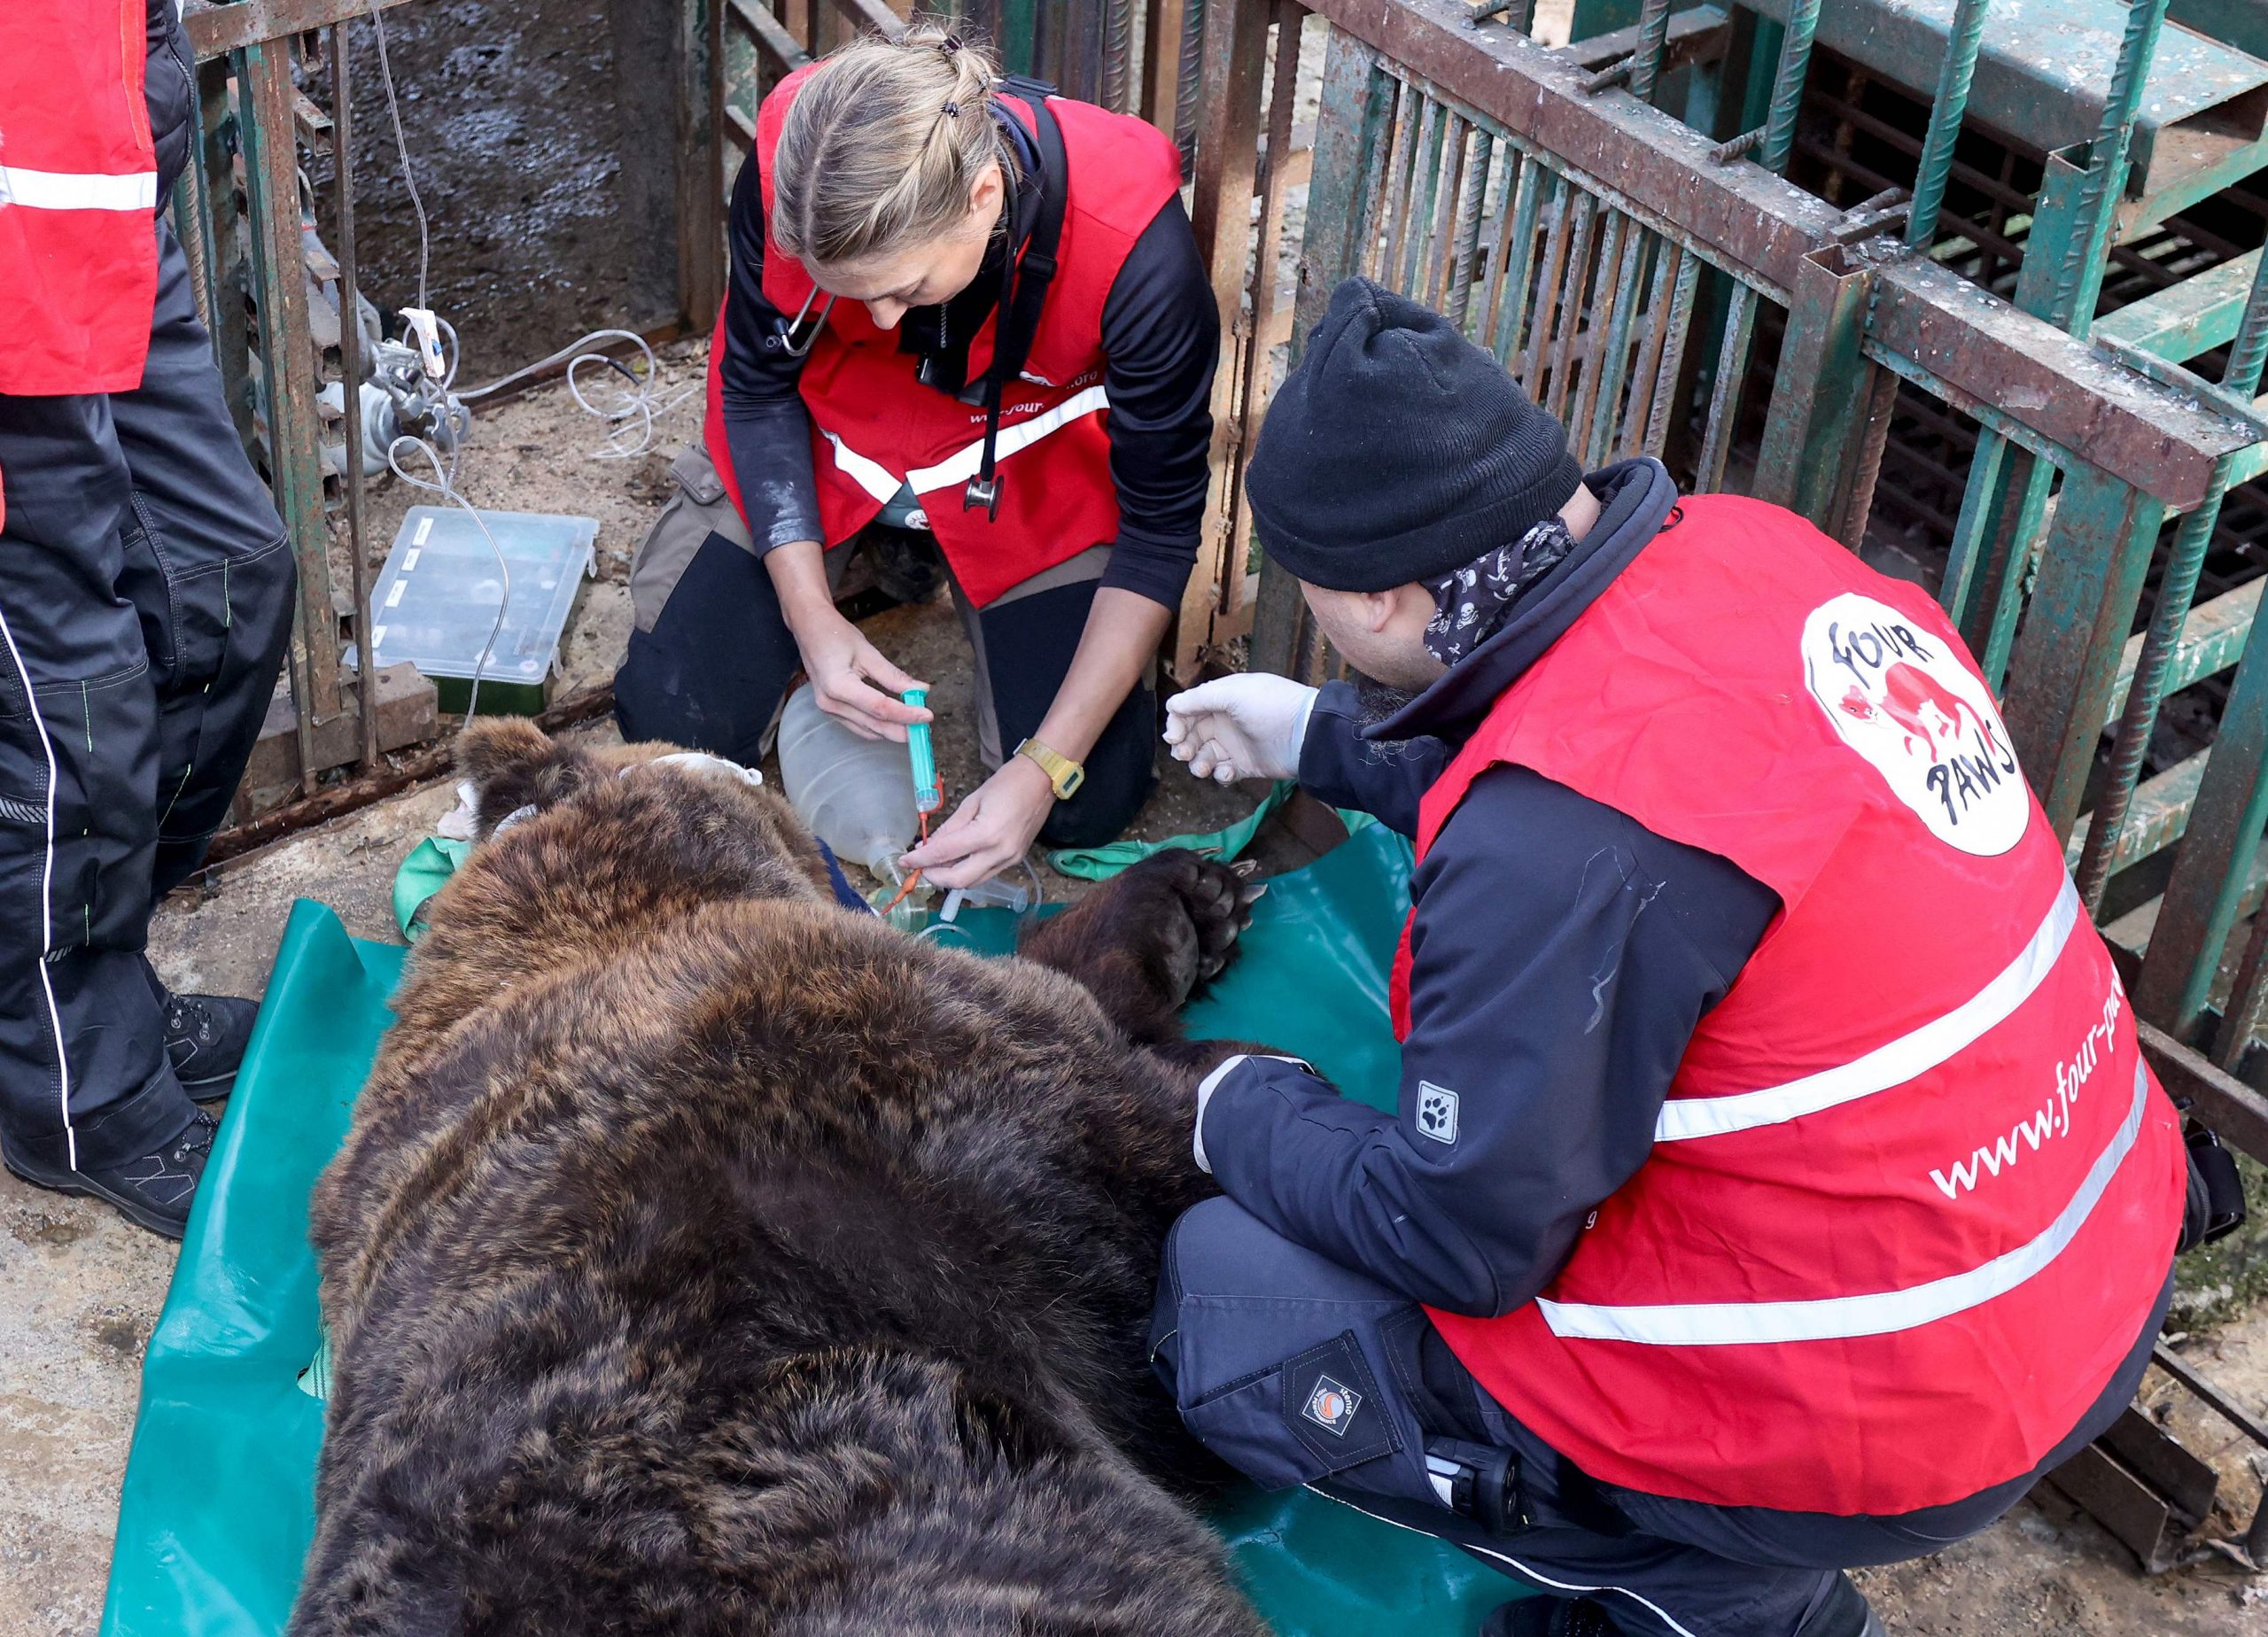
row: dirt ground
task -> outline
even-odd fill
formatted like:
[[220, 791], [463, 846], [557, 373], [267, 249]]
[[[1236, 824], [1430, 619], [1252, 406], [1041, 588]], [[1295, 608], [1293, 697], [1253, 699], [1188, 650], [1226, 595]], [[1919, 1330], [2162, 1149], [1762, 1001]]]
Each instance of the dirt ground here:
[[[0, 1633], [14, 1637], [79, 1637], [97, 1625], [118, 1493], [138, 1393], [140, 1356], [165, 1295], [174, 1248], [101, 1209], [0, 1177]], [[2030, 1499], [1994, 1528], [1935, 1557], [1860, 1576], [1892, 1631], [1919, 1637], [1995, 1637], [2031, 1633], [2268, 1637], [2268, 1586], [2221, 1556], [2153, 1580], [2140, 1577], [2126, 1550], [2057, 1497]], [[394, 937], [388, 892], [398, 863], [454, 803], [443, 782], [394, 799], [231, 864], [161, 906], [151, 932], [152, 959], [175, 988], [259, 995], [291, 904], [304, 896], [330, 904], [360, 936]], [[598, 569], [570, 636], [565, 687], [577, 688], [610, 675], [626, 628], [628, 555], [664, 496], [663, 468], [696, 418], [689, 406], [671, 413], [653, 454], [625, 462], [586, 459], [603, 434], [554, 388], [484, 414], [462, 462], [462, 487], [478, 503], [506, 509], [572, 511], [601, 520]], [[964, 794], [978, 778], [964, 649], [953, 611], [942, 601], [879, 616], [869, 626], [879, 644], [909, 668], [937, 679], [939, 756], [951, 794]], [[2255, 1413], [2268, 1411], [2268, 1311], [2255, 1309], [2182, 1346]], [[2210, 1533], [2240, 1534], [2261, 1489], [2244, 1447], [2154, 1377], [2150, 1395], [2220, 1469], [2230, 1510], [2212, 1520]], [[1255, 792], [1201, 787], [1169, 767], [1137, 829], [1146, 837], [1212, 829], [1247, 811]], [[412, 496], [392, 488], [374, 494], [371, 551], [379, 557]], [[687, 346], [669, 358], [661, 394], [699, 378], [700, 349]], [[581, 731], [603, 741], [613, 730], [603, 723]]]
[[[461, 332], [466, 383], [492, 378], [604, 325], [643, 330], [677, 314], [673, 154], [669, 143], [625, 141], [626, 133], [671, 128], [670, 9], [628, 0], [424, 0], [384, 12], [385, 37], [410, 167], [430, 229], [429, 303]], [[419, 236], [388, 112], [376, 35], [367, 21], [350, 30], [357, 159], [354, 174], [363, 291], [398, 329], [396, 312], [416, 299]], [[328, 160], [309, 167], [327, 238], [333, 218]], [[331, 99], [327, 71], [310, 81], [309, 96], [327, 109]]]

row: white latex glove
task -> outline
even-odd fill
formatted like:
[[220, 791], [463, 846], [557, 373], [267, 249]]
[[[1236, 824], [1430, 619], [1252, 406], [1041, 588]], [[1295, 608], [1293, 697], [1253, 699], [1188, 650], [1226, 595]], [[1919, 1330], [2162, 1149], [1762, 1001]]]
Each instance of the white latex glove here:
[[1318, 690], [1268, 672], [1247, 672], [1210, 682], [1168, 699], [1164, 738], [1176, 759], [1189, 764], [1192, 774], [1224, 784], [1243, 778], [1295, 779], [1304, 735]]

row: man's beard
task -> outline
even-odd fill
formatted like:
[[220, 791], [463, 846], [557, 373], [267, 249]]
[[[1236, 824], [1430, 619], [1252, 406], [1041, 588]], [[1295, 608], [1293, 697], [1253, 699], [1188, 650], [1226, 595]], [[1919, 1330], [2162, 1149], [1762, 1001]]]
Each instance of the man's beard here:
[[1370, 727], [1398, 713], [1417, 698], [1423, 690], [1397, 687], [1378, 680], [1350, 667], [1348, 674], [1356, 694], [1355, 722], [1358, 729]]

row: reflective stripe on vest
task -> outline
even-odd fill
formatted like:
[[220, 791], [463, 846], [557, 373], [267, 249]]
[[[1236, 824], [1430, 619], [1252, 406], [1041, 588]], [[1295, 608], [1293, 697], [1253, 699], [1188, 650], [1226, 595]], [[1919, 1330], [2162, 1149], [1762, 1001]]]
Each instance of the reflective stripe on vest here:
[[[980, 469], [983, 449], [981, 437], [939, 462], [911, 470], [901, 478], [882, 463], [852, 449], [841, 437], [822, 428], [821, 434], [831, 446], [838, 469], [875, 499], [885, 503], [895, 498], [900, 486], [909, 486], [917, 495], [965, 485]], [[1099, 384], [1084, 390], [1043, 413], [1002, 427], [996, 441], [997, 458], [1002, 462], [1077, 419], [1108, 408], [1107, 390]]]
[[1774, 1087], [1725, 1096], [1669, 1098], [1657, 1119], [1656, 1142], [1690, 1140], [1775, 1124], [1845, 1104], [1907, 1082], [1944, 1064], [2010, 1016], [2047, 980], [2079, 919], [2080, 902], [2075, 887], [2067, 874], [2044, 921], [2014, 961], [1970, 999], [1919, 1028], [1849, 1063]]
[[155, 170], [125, 175], [77, 174], [44, 171], [0, 165], [0, 206], [50, 211], [150, 211], [155, 208], [157, 179]]
[[140, 384], [145, 364], [157, 284], [157, 233], [150, 216], [158, 203], [156, 157], [144, 89], [151, 24], [146, 0], [76, 0], [71, 4], [0, 0], [0, 394], [34, 396], [91, 394], [130, 390]]
[[2046, 1268], [2077, 1237], [2139, 1136], [2152, 1086], [2138, 1059], [2128, 1114], [2097, 1156], [2070, 1200], [2050, 1225], [2034, 1239], [1975, 1268], [1903, 1290], [1808, 1300], [1637, 1306], [1564, 1303], [1539, 1298], [1536, 1304], [1551, 1331], [1562, 1338], [1697, 1346], [1812, 1341], [1881, 1335], [1927, 1324], [1971, 1308], [2011, 1291]]

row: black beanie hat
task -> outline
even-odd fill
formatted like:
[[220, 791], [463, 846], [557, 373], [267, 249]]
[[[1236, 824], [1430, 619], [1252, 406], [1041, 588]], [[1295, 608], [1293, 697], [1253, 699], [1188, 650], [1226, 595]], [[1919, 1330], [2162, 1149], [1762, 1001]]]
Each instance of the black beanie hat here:
[[1247, 477], [1247, 490], [1262, 547], [1277, 563], [1303, 581], [1341, 591], [1379, 591], [1448, 575], [1558, 512], [1583, 479], [1561, 425], [1531, 401], [1492, 355], [1467, 340], [1440, 314], [1359, 276], [1338, 286], [1300, 361], [1272, 400]]

